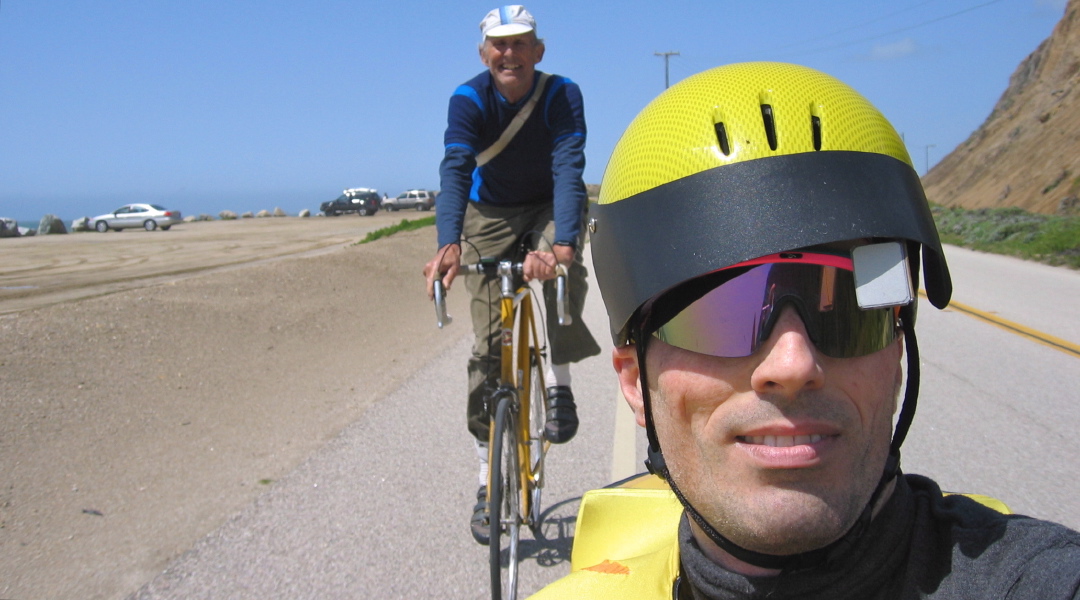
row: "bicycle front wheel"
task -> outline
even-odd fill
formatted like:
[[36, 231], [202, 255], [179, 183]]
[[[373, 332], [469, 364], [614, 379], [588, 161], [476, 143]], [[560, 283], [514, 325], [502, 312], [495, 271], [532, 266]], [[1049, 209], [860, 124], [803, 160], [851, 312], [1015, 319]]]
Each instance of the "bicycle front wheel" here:
[[529, 456], [531, 473], [529, 479], [529, 491], [530, 498], [527, 522], [535, 535], [539, 535], [541, 523], [541, 498], [544, 481], [544, 460], [549, 443], [545, 438], [547, 392], [545, 385], [544, 374], [539, 350], [534, 347], [530, 349], [531, 393], [528, 400], [529, 408]]
[[[491, 460], [489, 464], [490, 559], [491, 590], [493, 600], [516, 600], [519, 537], [522, 518], [520, 507], [521, 498], [520, 491], [521, 476], [518, 455], [517, 407], [513, 394], [504, 394], [497, 404], [491, 447]], [[504, 577], [502, 565], [502, 540], [504, 533], [507, 543], [506, 573]]]

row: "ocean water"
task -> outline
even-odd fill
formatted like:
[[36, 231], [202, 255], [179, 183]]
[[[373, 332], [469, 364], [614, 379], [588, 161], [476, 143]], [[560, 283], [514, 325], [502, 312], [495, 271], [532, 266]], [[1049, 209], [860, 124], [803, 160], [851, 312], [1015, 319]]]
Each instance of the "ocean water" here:
[[[32, 229], [36, 230], [40, 223], [40, 219], [36, 220], [27, 220], [19, 219], [17, 222], [20, 228]], [[70, 233], [72, 223], [72, 219], [60, 218]]]
[[[37, 229], [40, 223], [40, 219], [38, 220], [18, 220], [17, 222], [20, 228]], [[70, 232], [71, 226], [71, 220], [65, 219], [61, 219], [65, 226]]]

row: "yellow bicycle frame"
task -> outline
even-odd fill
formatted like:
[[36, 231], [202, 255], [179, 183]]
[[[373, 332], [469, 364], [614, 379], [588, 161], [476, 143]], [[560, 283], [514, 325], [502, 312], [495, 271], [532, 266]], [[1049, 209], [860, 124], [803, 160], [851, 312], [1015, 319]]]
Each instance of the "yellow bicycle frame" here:
[[[532, 490], [538, 483], [539, 473], [532, 470], [532, 448], [530, 443], [531, 422], [531, 403], [537, 401], [546, 404], [546, 398], [532, 398], [532, 366], [534, 358], [537, 365], [543, 365], [541, 349], [535, 341], [539, 340], [533, 309], [531, 288], [527, 284], [522, 286], [514, 293], [503, 292], [500, 303], [501, 325], [501, 376], [500, 387], [506, 386], [513, 389], [518, 400], [518, 457], [520, 478], [521, 512], [528, 518], [532, 513]], [[494, 419], [493, 415], [489, 435], [495, 435]], [[551, 442], [542, 440], [545, 453]], [[494, 447], [494, 442], [489, 440], [489, 450]], [[500, 460], [496, 457], [489, 456], [489, 461]], [[491, 485], [488, 485], [488, 494], [490, 502]]]

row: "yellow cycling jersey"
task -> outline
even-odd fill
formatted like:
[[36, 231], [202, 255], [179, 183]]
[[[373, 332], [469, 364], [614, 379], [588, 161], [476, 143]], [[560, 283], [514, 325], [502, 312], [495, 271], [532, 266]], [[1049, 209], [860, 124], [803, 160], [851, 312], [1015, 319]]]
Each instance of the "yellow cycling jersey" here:
[[658, 599], [670, 600], [674, 583], [679, 571], [678, 525], [683, 509], [679, 501], [663, 481], [649, 474], [633, 479], [621, 486], [592, 490], [583, 495], [578, 515], [571, 561], [571, 574], [548, 586], [531, 598], [537, 599]]
[[[535, 600], [554, 600], [587, 598], [591, 600], [654, 599], [670, 600], [673, 596], [673, 588], [680, 571], [680, 561], [677, 534], [683, 507], [664, 481], [652, 475], [640, 475], [616, 486], [588, 491], [583, 495], [578, 514], [569, 575], [553, 583], [531, 597]], [[1003, 514], [1012, 513], [1006, 505], [991, 497], [974, 494], [965, 495]]]

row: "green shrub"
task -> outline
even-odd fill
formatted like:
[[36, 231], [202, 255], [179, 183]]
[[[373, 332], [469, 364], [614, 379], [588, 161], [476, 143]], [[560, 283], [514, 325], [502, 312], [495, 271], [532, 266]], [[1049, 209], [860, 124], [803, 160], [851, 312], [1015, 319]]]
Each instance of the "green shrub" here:
[[[1080, 269], [1080, 216], [1059, 216], [1031, 213], [1019, 208], [981, 209], [972, 210], [932, 205], [932, 210], [942, 242], [981, 251], [1009, 255], [1053, 265], [1060, 265]], [[409, 231], [435, 225], [434, 215], [414, 220], [403, 219], [400, 223], [368, 233], [358, 244], [368, 243], [401, 231]]]
[[943, 242], [982, 251], [1009, 255], [1054, 265], [1063, 265], [1080, 269], [1080, 217], [1072, 216], [1066, 217], [1031, 213], [1018, 208], [985, 209], [967, 210], [961, 208], [933, 206], [932, 211]]
[[364, 244], [393, 234], [402, 231], [409, 231], [425, 227], [434, 225], [436, 216], [432, 215], [424, 218], [411, 220], [404, 219], [399, 223], [395, 225], [383, 228], [370, 232], [361, 240], [356, 244]]

